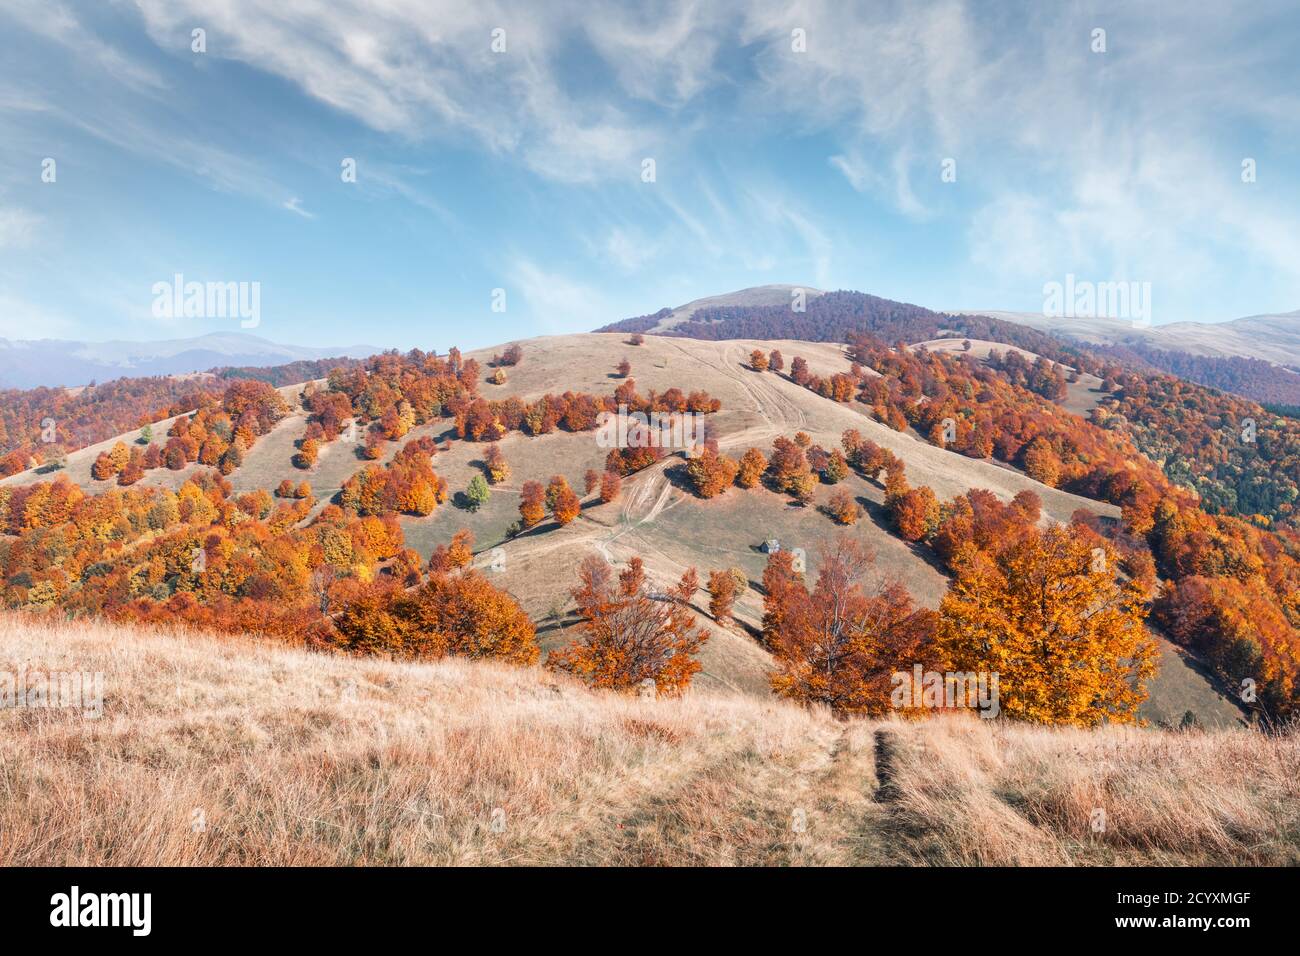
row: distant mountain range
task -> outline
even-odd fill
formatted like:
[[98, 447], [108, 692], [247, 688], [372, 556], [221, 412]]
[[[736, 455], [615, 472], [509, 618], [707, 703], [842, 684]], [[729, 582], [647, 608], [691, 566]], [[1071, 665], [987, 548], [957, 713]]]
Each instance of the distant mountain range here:
[[280, 344], [250, 334], [238, 332], [218, 332], [194, 337], [149, 342], [120, 340], [97, 342], [52, 339], [12, 340], [0, 338], [0, 388], [72, 387], [119, 378], [192, 373], [224, 366], [271, 366], [306, 360], [340, 357], [363, 358], [383, 350], [372, 346], [306, 347]]
[[[996, 310], [960, 310], [943, 312], [851, 291], [826, 292], [809, 286], [767, 285], [713, 296], [613, 323], [595, 331], [645, 333], [713, 340], [741, 338], [786, 338], [819, 341], [844, 341], [855, 332], [869, 332], [887, 340], [923, 341], [952, 330], [973, 338], [986, 338], [1045, 354], [1053, 352], [1048, 343], [1086, 345], [1099, 356], [1130, 367], [1164, 372], [1265, 403], [1300, 406], [1300, 312], [1253, 316], [1222, 323], [1182, 322], [1144, 328], [1112, 319], [1047, 317], [1042, 314]], [[801, 309], [792, 307], [797, 290], [805, 291]]]
[[1102, 345], [1139, 345], [1169, 351], [1211, 357], [1241, 357], [1258, 359], [1282, 365], [1300, 367], [1300, 310], [1280, 314], [1256, 315], [1223, 322], [1178, 322], [1141, 328], [1130, 322], [1104, 318], [1065, 318], [1047, 317], [1041, 313], [962, 309], [950, 314], [983, 315], [1030, 326], [1062, 337]]

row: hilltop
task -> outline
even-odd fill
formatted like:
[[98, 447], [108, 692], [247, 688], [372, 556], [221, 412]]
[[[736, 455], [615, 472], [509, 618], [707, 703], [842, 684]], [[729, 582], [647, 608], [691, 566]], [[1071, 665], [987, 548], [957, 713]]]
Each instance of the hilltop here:
[[1296, 865], [1300, 860], [1300, 740], [1243, 730], [1175, 732], [1125, 729], [1049, 729], [969, 718], [841, 722], [820, 711], [703, 688], [672, 701], [598, 692], [538, 669], [455, 660], [413, 665], [311, 653], [246, 638], [88, 622], [62, 623], [13, 613], [0, 615], [0, 669], [30, 673], [74, 669], [104, 674], [103, 717], [90, 719], [77, 709], [0, 710], [0, 760], [6, 768], [5, 800], [0, 803], [0, 866], [581, 864], [586, 865]]

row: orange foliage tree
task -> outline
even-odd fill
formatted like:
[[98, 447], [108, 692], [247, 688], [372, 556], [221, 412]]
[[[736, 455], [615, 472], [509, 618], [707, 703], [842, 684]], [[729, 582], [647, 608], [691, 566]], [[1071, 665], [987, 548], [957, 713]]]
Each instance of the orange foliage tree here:
[[[804, 449], [806, 445], [800, 445], [800, 437], [798, 434], [793, 442], [781, 435], [775, 439], [769, 470], [774, 488], [778, 491], [788, 492], [799, 501], [805, 504], [812, 499], [817, 481], [810, 468]], [[809, 445], [811, 441], [808, 436], [803, 435]]]
[[843, 525], [855, 525], [860, 515], [860, 508], [851, 494], [845, 491], [839, 491], [832, 495], [828, 503], [826, 510], [835, 521]]
[[787, 578], [779, 589], [765, 597], [766, 616], [775, 621], [769, 641], [777, 662], [777, 671], [771, 676], [772, 687], [779, 696], [809, 704], [825, 704], [837, 714], [881, 715], [891, 709], [892, 674], [910, 670], [915, 663], [934, 667], [938, 653], [933, 644], [935, 613], [915, 607], [901, 581], [869, 582], [874, 556], [856, 540], [843, 535], [821, 547], [817, 582], [811, 594], [799, 579]]
[[390, 585], [374, 586], [344, 608], [332, 623], [332, 643], [354, 652], [391, 655], [410, 658], [439, 658], [450, 655], [479, 659], [493, 659], [521, 665], [536, 664], [540, 655], [532, 622], [511, 596], [493, 587], [482, 575], [472, 571], [459, 575], [435, 574], [423, 585], [412, 593]]
[[484, 458], [489, 480], [494, 484], [499, 484], [507, 480], [510, 474], [510, 468], [499, 446], [494, 443], [489, 446]]
[[545, 517], [546, 509], [546, 493], [540, 482], [530, 480], [525, 482], [522, 487], [519, 508], [522, 527], [526, 529], [534, 527]]
[[927, 485], [907, 491], [893, 500], [891, 506], [892, 515], [900, 535], [906, 540], [912, 542], [924, 540], [938, 527], [940, 519], [940, 505], [933, 491]]
[[709, 610], [717, 623], [724, 624], [731, 619], [736, 592], [736, 583], [735, 579], [729, 570], [716, 570], [709, 573], [708, 588], [710, 595]]
[[695, 656], [707, 638], [707, 632], [695, 627], [687, 604], [693, 584], [686, 579], [667, 594], [653, 594], [648, 587], [641, 558], [633, 558], [615, 583], [610, 567], [598, 555], [588, 556], [579, 568], [579, 584], [571, 592], [582, 620], [583, 638], [549, 656], [547, 665], [574, 675], [594, 687], [628, 691], [652, 680], [657, 693], [671, 695], [682, 693], [701, 666]]
[[616, 473], [611, 471], [607, 471], [602, 474], [600, 481], [600, 500], [607, 503], [616, 499], [619, 495], [621, 488], [621, 477]]
[[701, 452], [687, 462], [686, 469], [696, 492], [702, 498], [711, 498], [727, 490], [732, 484], [738, 472], [738, 464], [727, 456], [720, 454], [713, 446], [706, 446]]
[[546, 500], [553, 516], [559, 525], [566, 525], [575, 519], [581, 512], [581, 502], [564, 477], [560, 475], [552, 476], [551, 481], [546, 491]]
[[1009, 717], [1040, 723], [1092, 726], [1105, 722], [1135, 722], [1139, 704], [1146, 698], [1145, 683], [1155, 670], [1156, 646], [1142, 625], [1141, 594], [1134, 584], [1120, 579], [1113, 551], [1104, 548], [1104, 560], [1097, 560], [1093, 542], [1070, 528], [1057, 527], [1041, 533], [1034, 528], [997, 553], [978, 551], [963, 562], [940, 608], [939, 642], [955, 670], [999, 675], [1000, 710]]
[[761, 480], [768, 467], [768, 460], [758, 448], [749, 448], [740, 460], [735, 480], [738, 486], [746, 489], [755, 487]]

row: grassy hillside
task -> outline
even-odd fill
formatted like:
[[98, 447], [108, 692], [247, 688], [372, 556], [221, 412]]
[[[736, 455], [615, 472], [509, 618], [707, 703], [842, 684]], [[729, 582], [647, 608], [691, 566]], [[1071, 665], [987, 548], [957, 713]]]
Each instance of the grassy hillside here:
[[[606, 453], [593, 432], [558, 432], [533, 438], [511, 431], [499, 443], [513, 471], [476, 513], [448, 504], [426, 517], [401, 517], [405, 541], [425, 558], [462, 527], [475, 532], [479, 567], [489, 570], [493, 583], [510, 591], [538, 624], [545, 649], [568, 643], [568, 592], [581, 559], [594, 551], [619, 564], [640, 555], [651, 578], [663, 584], [677, 579], [685, 569], [740, 568], [756, 586], [766, 561], [759, 545], [775, 537], [787, 548], [803, 548], [815, 576], [818, 544], [837, 529], [825, 514], [760, 487], [701, 501], [685, 487], [683, 458], [673, 456], [627, 479], [621, 500], [606, 505], [587, 495], [582, 517], [563, 529], [548, 523], [512, 539], [507, 532], [517, 519], [521, 484], [562, 473], [579, 490], [586, 470], [602, 470]], [[710, 417], [723, 449], [737, 457], [752, 445], [768, 452], [775, 437], [805, 430], [818, 444], [835, 448], [844, 429], [855, 428], [905, 461], [911, 482], [932, 487], [942, 500], [983, 487], [1005, 500], [1028, 488], [1042, 498], [1046, 520], [1065, 521], [1079, 508], [1114, 517], [1119, 509], [1042, 485], [1009, 466], [945, 451], [909, 431], [897, 432], [869, 417], [865, 405], [835, 403], [776, 374], [752, 372], [746, 365], [752, 348], [781, 349], [788, 360], [802, 355], [815, 375], [847, 371], [850, 364], [841, 345], [777, 340], [710, 341], [651, 336], [640, 346], [628, 345], [626, 335], [593, 333], [524, 340], [522, 363], [509, 369], [505, 385], [482, 384], [481, 391], [492, 399], [515, 395], [527, 400], [564, 388], [607, 395], [619, 381], [613, 367], [626, 356], [639, 390], [704, 389], [722, 401], [722, 410]], [[315, 466], [301, 471], [290, 462], [308, 421], [298, 401], [301, 385], [279, 389], [292, 411], [251, 448], [230, 479], [235, 493], [275, 488], [283, 478], [310, 482], [322, 508], [353, 473], [368, 464], [357, 456], [358, 445], [341, 440], [325, 444]], [[879, 574], [899, 577], [919, 603], [936, 608], [948, 585], [927, 549], [904, 542], [889, 530], [882, 487], [854, 474], [836, 488], [818, 487], [815, 505], [825, 504], [834, 489], [849, 489], [867, 516], [853, 531], [876, 551]], [[759, 624], [762, 596], [753, 585], [736, 606], [741, 628], [723, 631], [701, 614], [712, 635], [702, 654], [703, 685], [767, 696], [769, 657], [744, 630]], [[1153, 684], [1147, 718], [1177, 722], [1188, 709], [1209, 727], [1235, 724], [1241, 713], [1218, 694], [1196, 668], [1166, 646], [1164, 668]], [[485, 445], [456, 440], [434, 458], [434, 468], [459, 492], [482, 470]], [[90, 465], [110, 441], [69, 455], [67, 474], [90, 491], [116, 487], [90, 478]], [[455, 437], [450, 421], [440, 420], [413, 429], [403, 440], [385, 444], [381, 463], [390, 460], [405, 443], [423, 436]], [[139, 484], [176, 488], [201, 466], [191, 464], [180, 471], [150, 470]], [[1088, 375], [1072, 387], [1067, 402], [1088, 403], [1096, 386]], [[48, 479], [48, 475], [28, 471], [7, 480], [14, 485]], [[153, 429], [154, 442], [165, 441], [167, 422]], [[493, 349], [468, 354], [486, 365]], [[992, 342], [976, 346], [985, 355]]]
[[[777, 865], [1300, 864], [1300, 738], [1244, 731], [1054, 730], [971, 719], [839, 723], [823, 713], [701, 688], [676, 701], [597, 694], [543, 671], [455, 661], [419, 665], [326, 656], [240, 638], [137, 630], [90, 622], [62, 623], [13, 613], [0, 616], [0, 672], [103, 671], [103, 718], [87, 719], [80, 710], [0, 709], [0, 865], [446, 864]], [[1097, 809], [1105, 812], [1105, 830], [1093, 832]]]

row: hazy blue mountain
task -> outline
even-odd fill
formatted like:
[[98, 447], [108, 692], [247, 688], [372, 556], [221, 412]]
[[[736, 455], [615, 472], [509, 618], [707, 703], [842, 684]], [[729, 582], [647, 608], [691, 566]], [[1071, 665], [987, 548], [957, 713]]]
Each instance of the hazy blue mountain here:
[[40, 386], [76, 386], [117, 378], [190, 373], [220, 366], [272, 366], [296, 361], [344, 356], [362, 358], [383, 350], [367, 345], [312, 347], [280, 344], [243, 332], [217, 332], [190, 338], [153, 341], [122, 341], [91, 342], [53, 339], [13, 340], [0, 338], [0, 388], [28, 388]]

